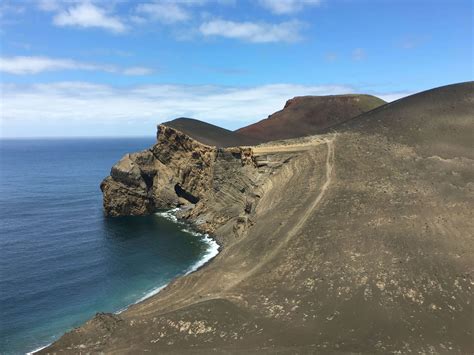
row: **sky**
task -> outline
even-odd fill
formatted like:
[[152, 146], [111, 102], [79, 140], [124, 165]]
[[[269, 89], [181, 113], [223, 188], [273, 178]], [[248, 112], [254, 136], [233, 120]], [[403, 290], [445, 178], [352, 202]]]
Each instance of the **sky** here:
[[264, 118], [283, 107], [286, 101], [294, 96], [367, 93], [392, 101], [417, 92], [452, 83], [473, 80], [474, 26], [473, 0], [146, 0], [1, 0], [0, 8], [0, 137], [153, 136], [159, 123], [179, 117], [192, 117], [230, 129], [235, 129]]

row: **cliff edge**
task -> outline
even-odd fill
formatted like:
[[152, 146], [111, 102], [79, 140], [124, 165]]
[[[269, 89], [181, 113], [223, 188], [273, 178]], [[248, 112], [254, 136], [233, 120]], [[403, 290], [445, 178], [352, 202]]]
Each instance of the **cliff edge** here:
[[110, 175], [101, 184], [105, 214], [109, 216], [144, 215], [179, 206], [184, 207], [180, 213], [181, 218], [192, 218], [195, 225], [201, 230], [214, 234], [217, 227], [225, 225], [232, 220], [234, 224], [245, 223], [257, 196], [253, 191], [261, 177], [261, 165], [253, 155], [252, 149], [248, 147], [236, 147], [220, 148], [204, 144], [175, 128], [163, 124], [158, 126], [157, 143], [150, 148], [141, 152], [126, 155], [112, 167]]

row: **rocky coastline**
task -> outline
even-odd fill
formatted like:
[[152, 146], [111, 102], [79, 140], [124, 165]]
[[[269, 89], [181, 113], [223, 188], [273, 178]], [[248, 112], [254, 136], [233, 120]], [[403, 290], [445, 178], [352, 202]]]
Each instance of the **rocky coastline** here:
[[186, 220], [201, 232], [213, 235], [223, 243], [222, 239], [216, 231], [223, 226], [235, 230], [240, 229], [251, 221], [252, 210], [259, 197], [254, 191], [261, 173], [258, 169], [259, 164], [250, 147], [217, 148], [203, 144], [174, 128], [159, 124], [156, 144], [149, 149], [144, 151], [125, 155], [111, 170], [111, 174], [101, 184], [105, 214], [109, 216], [138, 215], [146, 215], [165, 209], [180, 207], [177, 217]]

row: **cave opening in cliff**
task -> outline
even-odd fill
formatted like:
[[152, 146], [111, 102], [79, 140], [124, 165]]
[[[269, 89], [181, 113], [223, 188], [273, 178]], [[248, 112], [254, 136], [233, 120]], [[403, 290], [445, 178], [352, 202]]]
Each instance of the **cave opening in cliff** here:
[[179, 183], [177, 183], [176, 185], [175, 183], [174, 189], [176, 193], [179, 197], [183, 198], [190, 202], [190, 203], [195, 204], [199, 201], [199, 198], [195, 196], [187, 191], [183, 189]]

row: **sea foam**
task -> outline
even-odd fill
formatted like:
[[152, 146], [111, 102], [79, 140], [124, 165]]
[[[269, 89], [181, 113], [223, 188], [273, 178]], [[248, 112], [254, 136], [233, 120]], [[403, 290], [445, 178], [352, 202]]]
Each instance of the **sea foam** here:
[[42, 347], [36, 348], [36, 349], [29, 352], [26, 352], [26, 355], [32, 355], [46, 348], [52, 344], [53, 343], [50, 343], [44, 346], [40, 346]]
[[[219, 252], [220, 247], [218, 243], [207, 234], [201, 233], [190, 229], [186, 223], [180, 222], [176, 214], [181, 208], [175, 208], [162, 212], [157, 212], [156, 215], [164, 218], [180, 225], [182, 231], [197, 237], [201, 237], [202, 239], [208, 246], [207, 250], [201, 258], [188, 268], [186, 272], [178, 277], [187, 275], [197, 270], [203, 266], [215, 257]], [[137, 304], [157, 294], [169, 284], [167, 282], [166, 284], [156, 287], [147, 292], [132, 305]], [[128, 306], [114, 313], [118, 314], [121, 313], [129, 308], [131, 306]]]

